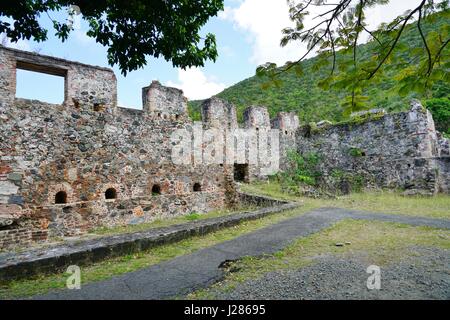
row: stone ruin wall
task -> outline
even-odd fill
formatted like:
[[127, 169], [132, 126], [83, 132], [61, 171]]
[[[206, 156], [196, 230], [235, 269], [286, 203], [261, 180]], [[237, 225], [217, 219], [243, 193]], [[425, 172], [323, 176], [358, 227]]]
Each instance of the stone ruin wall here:
[[[279, 151], [279, 155], [277, 155], [280, 169], [285, 169], [288, 164], [286, 156], [288, 150], [296, 150], [296, 138], [295, 133], [299, 126], [299, 121], [297, 115], [292, 112], [280, 112], [274, 119], [270, 119], [268, 111], [266, 107], [258, 106], [250, 106], [244, 110], [243, 123], [238, 123], [235, 106], [216, 97], [214, 97], [205, 101], [202, 105], [203, 129], [215, 128], [220, 130], [224, 133], [231, 132], [236, 129], [241, 129], [256, 133], [252, 136], [244, 136], [245, 142], [246, 178], [241, 182], [251, 182], [261, 180], [265, 180], [269, 177], [264, 173], [263, 166], [267, 166], [266, 159], [271, 157], [272, 143]], [[279, 133], [278, 140], [278, 144], [274, 144], [270, 137], [266, 140], [259, 140], [262, 133], [267, 134], [271, 129], [276, 129]], [[260, 143], [267, 143], [267, 156], [266, 158], [264, 152], [260, 152]], [[258, 150], [257, 155], [254, 155], [255, 163], [249, 161], [251, 151]], [[228, 156], [225, 149], [225, 153], [224, 161], [227, 162]], [[233, 166], [229, 166], [232, 171], [236, 170]]]
[[[193, 124], [187, 114], [187, 101], [180, 90], [164, 87], [155, 82], [143, 90], [143, 110], [135, 110], [116, 107], [116, 78], [111, 70], [100, 68], [15, 50], [0, 48], [0, 133], [0, 248], [22, 245], [56, 236], [74, 236], [99, 227], [142, 223], [171, 216], [196, 212], [203, 213], [231, 204], [228, 194], [235, 192], [230, 169], [219, 165], [178, 166], [173, 164], [171, 157], [172, 147], [170, 136], [174, 130], [182, 128], [190, 130]], [[65, 76], [65, 102], [61, 105], [15, 98], [15, 67]], [[63, 191], [67, 198], [64, 204], [55, 204], [55, 195]], [[105, 200], [105, 192], [113, 188], [116, 199]]]
[[[266, 108], [253, 106], [244, 111], [244, 124], [238, 124], [235, 106], [214, 97], [205, 101], [202, 106], [202, 123], [195, 123], [188, 117], [186, 100], [180, 90], [164, 87], [156, 81], [142, 90], [143, 110], [125, 109], [117, 106], [116, 79], [111, 70], [0, 47], [0, 249], [46, 240], [53, 236], [74, 236], [99, 227], [143, 223], [166, 217], [194, 212], [205, 212], [226, 206], [232, 206], [238, 200], [234, 182], [234, 166], [226, 163], [219, 165], [174, 165], [171, 159], [172, 144], [170, 138], [175, 129], [185, 129], [191, 131], [194, 125], [201, 125], [203, 129], [216, 128], [224, 132], [240, 128], [260, 130], [279, 129], [280, 169], [284, 171], [289, 165], [286, 152], [293, 149], [301, 153], [315, 152], [321, 155], [320, 170], [324, 173], [322, 183], [335, 187], [337, 179], [332, 175], [336, 170], [355, 176], [364, 176], [364, 186], [408, 189], [413, 193], [434, 194], [438, 192], [450, 193], [449, 143], [435, 130], [431, 114], [416, 104], [409, 112], [388, 115], [361, 123], [330, 125], [313, 132], [300, 124], [295, 113], [281, 112], [271, 121]], [[16, 68], [65, 76], [65, 102], [61, 105], [15, 98]], [[245, 183], [268, 178], [257, 164], [247, 164]], [[62, 191], [67, 194], [67, 204], [55, 204], [55, 194]], [[116, 191], [116, 200], [105, 200], [105, 191], [112, 188]], [[360, 150], [361, 156], [356, 157], [349, 154], [351, 149]], [[201, 191], [195, 193], [192, 186], [200, 183]], [[159, 187], [159, 195], [154, 195], [154, 185]], [[247, 148], [258, 140], [246, 143]]]
[[326, 186], [338, 192], [348, 193], [352, 187], [347, 184], [360, 183], [360, 187], [397, 189], [404, 190], [406, 194], [417, 194], [432, 195], [438, 193], [450, 193], [450, 158], [448, 140], [443, 138], [440, 133], [435, 130], [434, 122], [430, 112], [421, 106], [419, 102], [413, 101], [410, 111], [376, 116], [362, 121], [355, 119], [346, 123], [326, 126], [318, 129], [313, 132], [307, 126], [300, 128], [297, 132], [297, 149], [299, 153], [304, 154], [313, 152], [320, 156], [320, 171], [323, 175], [321, 181]]
[[[405, 194], [414, 194], [433, 195], [437, 193], [450, 193], [450, 152], [449, 141], [436, 131], [431, 113], [417, 102], [413, 102], [409, 111], [390, 114], [376, 114], [372, 116], [370, 111], [363, 115], [369, 117], [361, 120], [356, 117], [345, 123], [334, 125], [326, 121], [321, 122], [316, 130], [311, 130], [309, 125], [300, 126], [298, 116], [292, 112], [280, 112], [274, 119], [270, 119], [266, 107], [254, 106], [248, 107], [244, 112], [244, 124], [237, 124], [235, 106], [214, 97], [203, 104], [203, 122], [213, 127], [240, 128], [249, 128], [260, 130], [279, 129], [280, 170], [289, 169], [288, 151], [296, 151], [301, 154], [314, 153], [320, 156], [318, 171], [322, 173], [320, 180], [321, 186], [335, 193], [346, 193], [352, 191], [352, 184], [358, 184], [358, 188], [383, 188], [405, 190]], [[248, 164], [247, 182], [267, 179], [267, 176], [261, 173], [260, 166]], [[208, 104], [214, 104], [215, 108], [208, 108]]]

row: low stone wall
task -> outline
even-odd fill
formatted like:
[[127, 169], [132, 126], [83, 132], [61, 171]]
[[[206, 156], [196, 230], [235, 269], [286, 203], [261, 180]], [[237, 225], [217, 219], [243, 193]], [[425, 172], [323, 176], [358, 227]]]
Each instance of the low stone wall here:
[[5, 250], [15, 248], [13, 247], [23, 246], [31, 244], [32, 240], [32, 231], [28, 229], [24, 228], [19, 229], [3, 230], [0, 231], [0, 248]]
[[211, 211], [211, 208], [222, 208], [227, 206], [224, 200], [224, 193], [204, 192], [181, 195], [157, 195], [149, 197], [138, 197], [130, 199], [103, 201], [96, 201], [46, 206], [32, 209], [33, 219], [38, 224], [32, 223], [25, 217], [21, 217], [18, 221], [23, 227], [17, 227], [17, 223], [8, 226], [0, 227], [0, 250], [8, 250], [29, 245], [33, 242], [41, 242], [57, 237], [67, 237], [78, 236], [101, 226], [110, 227], [122, 225], [131, 225], [151, 222], [155, 220], [193, 213], [205, 213]]
[[30, 245], [33, 243], [42, 242], [48, 240], [48, 231], [44, 230], [36, 229], [32, 230], [24, 228], [20, 228], [20, 229], [0, 230], [0, 247], [4, 250], [13, 250], [14, 248], [23, 247]]
[[253, 205], [259, 207], [271, 207], [286, 204], [289, 202], [258, 195], [254, 195], [246, 193], [239, 192], [238, 195], [239, 202], [243, 204]]
[[101, 226], [110, 227], [122, 225], [132, 225], [151, 222], [157, 219], [163, 219], [171, 217], [193, 213], [205, 213], [211, 211], [211, 208], [219, 208], [226, 207], [224, 200], [224, 194], [219, 192], [198, 192], [196, 193], [181, 195], [157, 195], [149, 197], [138, 197], [130, 199], [107, 201], [96, 201], [71, 205], [61, 205], [45, 207], [38, 211], [38, 214], [44, 215], [52, 218], [49, 227], [52, 236], [70, 236], [82, 234], [97, 227]]
[[273, 214], [297, 208], [301, 203], [287, 203], [267, 198], [241, 194], [242, 199], [247, 200], [252, 204], [270, 204], [270, 206], [250, 212], [244, 212], [216, 218], [196, 221], [188, 223], [161, 228], [150, 229], [143, 232], [122, 234], [90, 240], [72, 242], [61, 245], [17, 253], [0, 253], [0, 280], [11, 280], [29, 277], [39, 274], [53, 273], [65, 271], [68, 266], [73, 265], [83, 266], [95, 262], [114, 257], [147, 250], [160, 245], [172, 243], [189, 237], [203, 235], [237, 225], [244, 221], [255, 220]]

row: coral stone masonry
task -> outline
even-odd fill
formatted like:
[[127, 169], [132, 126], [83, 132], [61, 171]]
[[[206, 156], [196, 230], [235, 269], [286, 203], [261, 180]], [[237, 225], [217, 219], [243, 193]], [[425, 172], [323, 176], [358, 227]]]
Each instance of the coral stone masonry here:
[[[173, 164], [171, 157], [172, 149], [171, 135], [173, 131], [182, 128], [190, 130], [193, 124], [187, 115], [187, 101], [180, 90], [164, 87], [155, 82], [143, 90], [143, 110], [124, 109], [116, 105], [116, 80], [113, 71], [22, 51], [0, 48], [0, 133], [0, 248], [7, 248], [53, 237], [75, 236], [97, 227], [142, 223], [175, 215], [206, 212], [232, 205], [229, 194], [234, 192], [232, 172], [227, 166], [213, 165], [178, 166]], [[65, 78], [65, 102], [61, 105], [15, 98], [15, 69], [20, 67], [48, 73], [60, 72]]]
[[297, 151], [302, 154], [313, 152], [320, 156], [319, 170], [322, 174], [322, 182], [332, 188], [344, 187], [349, 182], [359, 183], [361, 187], [388, 188], [404, 190], [405, 194], [415, 194], [432, 195], [440, 192], [449, 194], [450, 170], [450, 162], [448, 140], [444, 138], [435, 129], [434, 122], [430, 112], [424, 108], [418, 101], [413, 101], [409, 111], [391, 114], [367, 112], [364, 118], [353, 118], [345, 123], [328, 126], [322, 129], [312, 130], [306, 127], [300, 128], [297, 132]]
[[[7, 48], [0, 47], [0, 251], [55, 237], [67, 237], [76, 236], [98, 227], [134, 224], [195, 212], [201, 213], [234, 205], [239, 199], [236, 192], [235, 180], [248, 181], [267, 178], [257, 163], [239, 163], [175, 165], [172, 159], [173, 144], [172, 135], [178, 129], [193, 131], [194, 126], [199, 125], [205, 129], [214, 128], [226, 132], [240, 127], [254, 130], [259, 133], [275, 129], [279, 131], [280, 166], [281, 171], [289, 165], [286, 157], [289, 150], [321, 153], [325, 184], [334, 177], [333, 172], [337, 170], [363, 176], [365, 186], [400, 188], [416, 193], [449, 192], [449, 143], [435, 129], [431, 114], [416, 103], [410, 111], [396, 114], [381, 115], [371, 120], [355, 124], [321, 126], [317, 132], [312, 132], [299, 124], [298, 117], [293, 113], [282, 112], [271, 120], [265, 107], [250, 107], [244, 112], [244, 125], [237, 124], [236, 110], [233, 105], [214, 97], [204, 102], [202, 109], [203, 123], [195, 124], [187, 115], [187, 100], [179, 89], [165, 87], [155, 81], [142, 90], [143, 110], [126, 109], [117, 106], [117, 84], [113, 70]], [[61, 76], [65, 79], [65, 101], [60, 105], [15, 98], [17, 68]]]

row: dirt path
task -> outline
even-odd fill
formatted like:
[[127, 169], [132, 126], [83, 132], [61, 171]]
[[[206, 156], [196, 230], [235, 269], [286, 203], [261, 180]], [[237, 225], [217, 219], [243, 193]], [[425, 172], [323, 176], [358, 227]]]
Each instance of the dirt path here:
[[119, 276], [103, 281], [85, 285], [79, 290], [67, 290], [53, 292], [43, 296], [35, 297], [37, 299], [163, 299], [187, 294], [198, 289], [205, 288], [220, 280], [224, 277], [224, 271], [219, 267], [224, 261], [237, 259], [247, 256], [258, 256], [264, 254], [271, 254], [282, 249], [294, 240], [317, 232], [343, 219], [359, 219], [403, 223], [416, 226], [428, 226], [437, 228], [450, 229], [450, 220], [445, 220], [416, 217], [365, 212], [334, 208], [322, 208], [308, 213], [273, 225], [265, 228], [190, 254], [144, 269]]

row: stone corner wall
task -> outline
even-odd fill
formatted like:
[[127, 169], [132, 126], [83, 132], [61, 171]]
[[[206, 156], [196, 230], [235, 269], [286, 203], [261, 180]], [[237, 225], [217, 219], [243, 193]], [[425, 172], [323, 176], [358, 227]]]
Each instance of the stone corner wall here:
[[216, 97], [211, 97], [213, 98], [208, 99], [203, 102], [201, 107], [202, 119], [203, 124], [205, 128], [217, 128], [234, 129], [238, 128], [237, 115], [235, 106], [223, 100]]
[[178, 119], [179, 118], [188, 118], [187, 109], [187, 100], [184, 96], [182, 91], [178, 89], [163, 86], [157, 81], [153, 81], [151, 85], [142, 89], [143, 109], [146, 112], [150, 114], [156, 114], [160, 117], [167, 119], [172, 118]]
[[280, 112], [271, 122], [272, 128], [279, 130], [280, 148], [280, 170], [285, 171], [290, 165], [288, 157], [288, 151], [295, 151], [297, 148], [297, 140], [296, 133], [300, 126], [298, 117], [296, 113], [292, 112]]
[[[234, 204], [236, 190], [233, 182], [232, 169], [218, 165], [175, 165], [171, 159], [172, 145], [171, 136], [174, 131], [180, 129], [191, 129], [192, 123], [187, 114], [187, 101], [181, 90], [165, 87], [156, 82], [143, 89], [143, 111], [117, 107], [116, 78], [111, 70], [22, 51], [0, 47], [0, 250], [25, 245], [52, 237], [76, 236], [101, 226], [112, 226], [142, 223], [195, 212], [201, 213]], [[66, 101], [60, 105], [31, 100], [15, 98], [16, 67], [65, 77]]]
[[313, 153], [319, 154], [321, 161], [319, 171], [324, 174], [321, 178], [323, 185], [338, 191], [341, 187], [344, 192], [349, 192], [349, 184], [356, 183], [361, 187], [378, 188], [391, 188], [405, 190], [410, 194], [435, 194], [439, 192], [449, 193], [448, 185], [445, 181], [448, 176], [447, 160], [441, 157], [446, 144], [443, 140], [439, 140], [439, 135], [434, 126], [434, 122], [430, 112], [421, 106], [417, 101], [413, 101], [409, 111], [385, 115], [360, 122], [350, 122], [325, 127], [314, 132], [300, 128], [297, 132], [297, 149], [300, 154]]
[[1, 46], [0, 47], [0, 110], [4, 109], [7, 105], [12, 104], [15, 98], [16, 84], [16, 64], [14, 56], [14, 51], [8, 50]]
[[64, 105], [75, 108], [100, 110], [105, 108], [114, 109], [117, 103], [117, 81], [114, 72], [110, 69], [83, 64], [62, 59], [14, 49], [7, 48], [0, 46], [0, 82], [2, 85], [0, 91], [0, 104], [7, 104], [11, 105], [14, 101], [16, 88], [16, 69], [21, 69], [54, 75], [64, 77], [65, 80]]
[[258, 106], [250, 106], [244, 110], [244, 115], [243, 113], [244, 121], [244, 128], [256, 128], [257, 130], [262, 129], [267, 129], [271, 128], [270, 116], [266, 107]]

